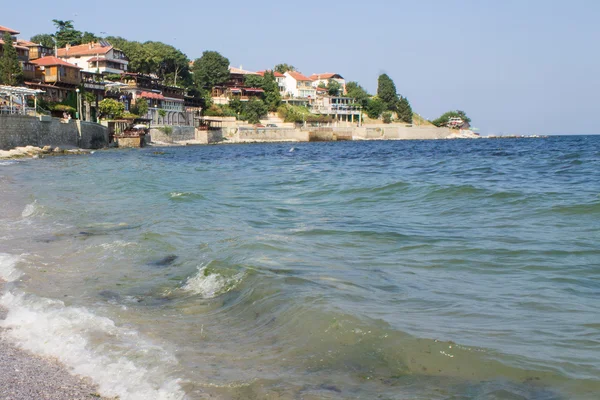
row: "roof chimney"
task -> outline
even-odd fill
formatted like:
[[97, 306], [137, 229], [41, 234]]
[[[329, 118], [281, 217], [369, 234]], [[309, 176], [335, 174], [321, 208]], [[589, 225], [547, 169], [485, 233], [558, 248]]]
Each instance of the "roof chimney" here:
[[68, 42], [65, 46], [66, 51], [68, 52], [70, 49], [70, 45]]

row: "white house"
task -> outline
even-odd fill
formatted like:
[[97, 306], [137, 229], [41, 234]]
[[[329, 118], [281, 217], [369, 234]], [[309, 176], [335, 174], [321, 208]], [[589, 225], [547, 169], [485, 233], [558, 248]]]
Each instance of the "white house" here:
[[260, 76], [264, 76], [266, 72], [272, 72], [278, 85], [280, 94], [284, 97], [286, 90], [285, 82], [286, 76], [276, 71], [260, 71], [256, 73], [260, 75]]
[[342, 93], [346, 93], [346, 84], [345, 80], [341, 75], [334, 73], [323, 73], [321, 74], [314, 74], [310, 76], [310, 78], [314, 87], [318, 87], [321, 83], [327, 86], [330, 81], [337, 81], [341, 87]]
[[122, 51], [115, 48], [107, 42], [101, 41], [97, 43], [90, 43], [74, 46], [68, 45], [64, 48], [57, 49], [57, 57], [69, 63], [79, 66], [84, 71], [111, 74], [119, 74], [126, 72], [129, 60]]
[[288, 71], [284, 73], [285, 79], [285, 87], [286, 95], [292, 96], [296, 98], [309, 98], [313, 99], [316, 98], [316, 88], [312, 84], [312, 80], [300, 73], [295, 71]]

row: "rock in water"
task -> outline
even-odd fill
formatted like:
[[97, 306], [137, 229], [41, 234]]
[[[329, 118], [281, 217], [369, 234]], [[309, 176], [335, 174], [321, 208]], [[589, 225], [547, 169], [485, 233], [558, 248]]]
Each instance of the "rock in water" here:
[[153, 261], [148, 263], [148, 265], [159, 267], [163, 267], [171, 265], [178, 257], [177, 255], [170, 254], [158, 260]]

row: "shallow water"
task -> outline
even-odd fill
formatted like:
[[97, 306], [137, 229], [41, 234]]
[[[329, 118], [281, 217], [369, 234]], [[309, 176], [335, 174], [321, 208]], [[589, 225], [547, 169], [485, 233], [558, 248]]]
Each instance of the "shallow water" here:
[[290, 144], [235, 145], [95, 152], [91, 155], [10, 162], [0, 164], [0, 276], [9, 282], [0, 301], [10, 312], [2, 323], [11, 339], [34, 352], [57, 356], [77, 373], [90, 376], [99, 383], [102, 393], [128, 399], [356, 399], [598, 399], [600, 382], [600, 136], [577, 136], [530, 139], [324, 143]]

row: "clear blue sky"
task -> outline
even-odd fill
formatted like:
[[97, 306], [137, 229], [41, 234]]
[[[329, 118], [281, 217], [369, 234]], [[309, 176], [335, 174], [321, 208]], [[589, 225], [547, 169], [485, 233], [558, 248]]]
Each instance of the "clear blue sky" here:
[[1, 7], [0, 24], [21, 31], [20, 37], [27, 39], [34, 34], [55, 32], [51, 19], [73, 20], [76, 29], [141, 41], [156, 40], [172, 44], [194, 60], [205, 50], [215, 50], [228, 57], [232, 65], [252, 70], [270, 68], [281, 62], [292, 64], [304, 73], [338, 72], [348, 80], [356, 80], [372, 93], [376, 91], [378, 75], [385, 72], [393, 79], [399, 92], [408, 98], [415, 112], [431, 120], [449, 109], [464, 109], [482, 133], [571, 134], [600, 133], [595, 117], [599, 109], [600, 75], [600, 0], [437, 0], [305, 1], [160, 1], [154, 0], [140, 1], [92, 2], [65, 0], [58, 2], [34, 0], [26, 3], [27, 7]]

